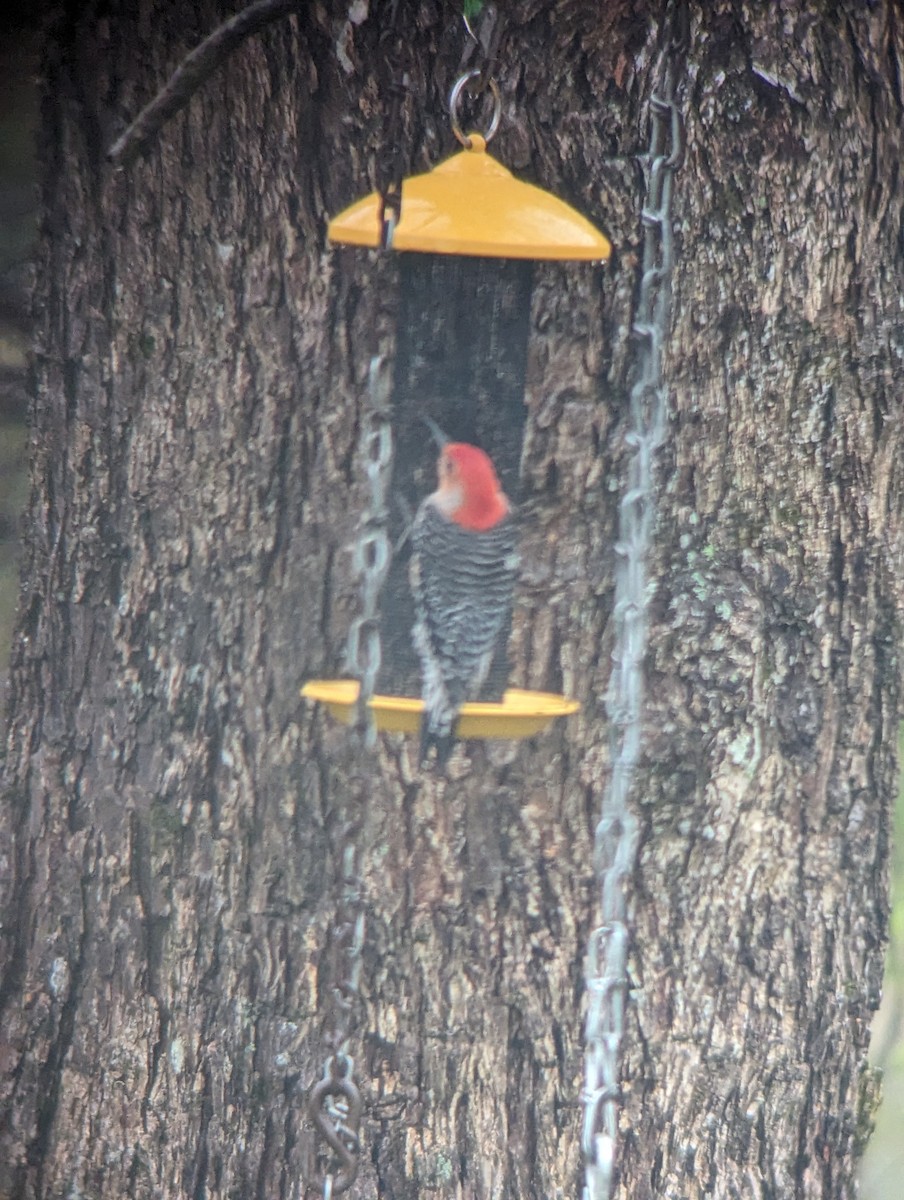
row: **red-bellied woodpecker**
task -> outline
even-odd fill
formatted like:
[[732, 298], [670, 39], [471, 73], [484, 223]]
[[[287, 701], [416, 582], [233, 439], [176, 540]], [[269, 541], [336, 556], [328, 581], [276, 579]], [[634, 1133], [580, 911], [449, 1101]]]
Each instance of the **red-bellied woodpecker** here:
[[517, 562], [514, 519], [490, 458], [483, 450], [465, 443], [445, 443], [438, 461], [438, 487], [421, 505], [412, 528], [413, 552], [410, 577], [415, 603], [414, 643], [421, 662], [424, 712], [421, 728], [421, 765], [426, 761], [431, 746], [436, 746], [438, 764], [443, 766], [452, 749], [458, 712], [464, 701], [478, 698], [503, 632], [508, 630]]

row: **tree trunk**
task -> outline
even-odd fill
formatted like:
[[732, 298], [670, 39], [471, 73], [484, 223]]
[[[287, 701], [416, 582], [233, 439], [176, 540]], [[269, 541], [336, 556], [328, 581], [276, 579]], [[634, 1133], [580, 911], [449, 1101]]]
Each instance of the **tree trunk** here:
[[[325, 247], [325, 218], [374, 185], [375, 161], [399, 138], [419, 171], [453, 148], [442, 105], [463, 45], [457, 6], [425, 3], [401, 16], [413, 92], [391, 132], [386, 6], [323, 1], [244, 45], [129, 171], [110, 170], [104, 150], [187, 52], [227, 14], [215, 3], [80, 5], [68, 0], [47, 32], [43, 110], [43, 224], [35, 310], [32, 488], [4, 776], [0, 1197], [294, 1197], [314, 1156], [303, 1091], [320, 1074], [341, 829], [359, 816], [367, 924], [356, 1074], [365, 1098], [358, 1196], [558, 1197], [578, 1192], [584, 945], [597, 911], [591, 841], [609, 756], [604, 701], [610, 671], [612, 582], [643, 193], [630, 157], [646, 148], [646, 104], [655, 82], [658, 6], [521, 0], [507, 7], [497, 72], [507, 117], [493, 151], [508, 165], [569, 199], [609, 232], [618, 251], [609, 269], [543, 266], [536, 270], [521, 476], [522, 566], [512, 641], [513, 683], [576, 695], [582, 714], [527, 744], [465, 747], [446, 778], [417, 773], [414, 739], [383, 735], [365, 810], [354, 812], [349, 733], [298, 699], [304, 679], [338, 674], [357, 599], [349, 550], [367, 491], [355, 454], [370, 355], [392, 343], [392, 261]], [[697, 4], [685, 87], [688, 154], [676, 181], [677, 267], [668, 360], [672, 421], [660, 458], [644, 762], [635, 800], [644, 835], [632, 887], [633, 938], [618, 1183], [619, 1197], [850, 1197], [877, 1092], [866, 1062], [869, 1020], [879, 1001], [900, 682], [896, 648], [901, 553], [904, 18], [898, 2], [759, 5]]]

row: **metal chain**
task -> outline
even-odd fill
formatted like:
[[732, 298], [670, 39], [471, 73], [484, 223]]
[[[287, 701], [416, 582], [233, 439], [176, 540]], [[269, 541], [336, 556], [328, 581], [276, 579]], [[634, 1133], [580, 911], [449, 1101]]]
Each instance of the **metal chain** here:
[[[463, 22], [468, 36], [463, 47], [457, 74], [469, 74], [472, 80], [469, 90], [469, 95], [478, 96], [489, 86], [495, 67], [503, 32], [503, 23], [496, 5], [491, 2], [483, 5], [473, 24], [467, 15], [463, 14]], [[479, 65], [475, 71], [471, 65], [476, 59]]]
[[[472, 148], [471, 138], [461, 125], [461, 102], [464, 94], [475, 100], [484, 96], [487, 91], [491, 93], [492, 106], [489, 119], [481, 136], [488, 145], [498, 130], [502, 113], [501, 91], [492, 73], [495, 66], [502, 33], [502, 22], [495, 5], [491, 3], [483, 7], [479, 15], [479, 27], [476, 33], [467, 15], [463, 15], [463, 22], [468, 35], [461, 57], [458, 76], [450, 91], [448, 103], [453, 133], [459, 143], [467, 149]], [[469, 66], [475, 60], [477, 65]]]
[[650, 99], [650, 143], [644, 162], [648, 197], [642, 211], [643, 261], [639, 300], [633, 332], [637, 340], [636, 379], [630, 394], [630, 429], [625, 439], [631, 453], [625, 490], [620, 502], [615, 586], [613, 667], [606, 704], [612, 740], [610, 773], [595, 833], [594, 867], [601, 898], [599, 923], [589, 937], [585, 970], [588, 1005], [585, 1029], [585, 1073], [582, 1148], [585, 1161], [584, 1200], [609, 1200], [614, 1184], [618, 1130], [620, 1050], [625, 1028], [630, 934], [625, 886], [634, 869], [639, 839], [639, 822], [629, 805], [641, 748], [645, 658], [647, 642], [647, 566], [655, 514], [654, 455], [665, 436], [669, 401], [662, 371], [663, 350], [669, 330], [673, 262], [672, 213], [672, 180], [684, 154], [684, 126], [675, 98], [689, 43], [689, 18], [686, 0], [671, 0], [659, 86]]
[[325, 1200], [343, 1193], [352, 1185], [358, 1173], [361, 1146], [358, 1133], [362, 1106], [361, 1096], [354, 1079], [354, 1062], [346, 1048], [357, 1022], [360, 994], [359, 986], [365, 927], [362, 891], [356, 848], [360, 821], [345, 825], [342, 840], [342, 886], [332, 925], [331, 1002], [325, 1039], [331, 1051], [324, 1064], [322, 1079], [311, 1089], [308, 1099], [308, 1110], [314, 1127], [324, 1144], [322, 1158], [329, 1158], [310, 1181], [317, 1186]]
[[391, 420], [391, 401], [390, 374], [387, 361], [383, 356], [375, 356], [370, 363], [368, 385], [368, 401], [363, 415], [359, 451], [369, 486], [368, 505], [360, 526], [354, 549], [354, 569], [360, 584], [361, 614], [351, 625], [348, 636], [347, 661], [350, 672], [360, 681], [355, 726], [368, 750], [376, 745], [376, 729], [369, 703], [373, 696], [382, 660], [380, 633], [379, 599], [391, 558], [388, 524], [389, 516], [386, 500], [391, 480], [393, 450]]
[[[360, 817], [346, 823], [341, 834], [341, 886], [332, 924], [331, 1002], [325, 1039], [330, 1050], [320, 1080], [309, 1092], [308, 1109], [313, 1124], [323, 1143], [322, 1160], [313, 1179], [325, 1200], [343, 1193], [353, 1184], [359, 1168], [361, 1147], [358, 1132], [363, 1101], [354, 1079], [354, 1063], [346, 1049], [357, 1025], [360, 1002], [359, 986], [365, 931], [363, 891], [358, 852]], [[359, 452], [369, 487], [368, 502], [354, 546], [354, 568], [360, 584], [361, 612], [349, 630], [347, 653], [349, 670], [360, 680], [355, 723], [360, 748], [349, 779], [353, 812], [361, 814], [367, 804], [370, 774], [364, 756], [376, 743], [376, 726], [370, 705], [381, 664], [379, 598], [390, 561], [387, 499], [392, 463], [389, 374], [385, 358], [378, 356], [370, 360], [368, 398], [362, 418]]]
[[390, 101], [386, 124], [387, 140], [376, 160], [376, 187], [381, 199], [380, 223], [382, 249], [391, 249], [395, 230], [401, 217], [402, 185], [405, 172], [405, 149], [402, 138], [402, 112], [404, 103], [411, 90], [411, 82], [408, 67], [410, 56], [408, 40], [402, 30], [403, 0], [391, 0], [389, 18], [380, 36], [380, 52], [390, 68], [391, 77], [388, 89]]

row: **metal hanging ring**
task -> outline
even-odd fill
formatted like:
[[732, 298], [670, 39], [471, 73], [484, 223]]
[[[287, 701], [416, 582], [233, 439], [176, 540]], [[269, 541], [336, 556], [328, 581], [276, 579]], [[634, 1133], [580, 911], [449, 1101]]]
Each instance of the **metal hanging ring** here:
[[[459, 117], [459, 105], [462, 93], [471, 80], [481, 77], [482, 73], [479, 69], [474, 69], [458, 77], [449, 95], [449, 105], [452, 129], [456, 138], [465, 148], [471, 149], [471, 137], [463, 132]], [[491, 118], [488, 127], [481, 135], [487, 145], [491, 141], [498, 129], [501, 118], [501, 93], [495, 80], [491, 77], [485, 81], [493, 97], [493, 106]]]

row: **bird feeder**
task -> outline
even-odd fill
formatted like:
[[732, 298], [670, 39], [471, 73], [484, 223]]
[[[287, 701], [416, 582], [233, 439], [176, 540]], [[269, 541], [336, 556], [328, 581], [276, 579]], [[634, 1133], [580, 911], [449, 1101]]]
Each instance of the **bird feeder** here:
[[[433, 169], [402, 181], [397, 219], [387, 215], [384, 197], [376, 191], [353, 204], [329, 222], [328, 235], [333, 245], [389, 250], [398, 254], [399, 284], [392, 406], [395, 459], [393, 491], [403, 494], [411, 511], [433, 487], [434, 456], [425, 452], [424, 415], [434, 420], [452, 440], [479, 444], [494, 459], [503, 488], [517, 507], [524, 422], [524, 380], [530, 320], [532, 265], [535, 261], [604, 262], [612, 253], [608, 239], [576, 210], [544, 189], [518, 179], [486, 150], [499, 122], [502, 103], [494, 80], [487, 80], [495, 108], [485, 133], [462, 132], [458, 110], [464, 88], [479, 72], [473, 71], [460, 77], [449, 96], [453, 131], [463, 148]], [[378, 729], [416, 731], [421, 719], [419, 668], [409, 636], [414, 617], [405, 563], [393, 564], [383, 590], [381, 631], [384, 667], [379, 689], [370, 706]], [[503, 646], [491, 669], [481, 699], [463, 706], [457, 728], [458, 737], [513, 738], [533, 736], [554, 719], [578, 711], [578, 703], [565, 697], [505, 688], [508, 667]], [[325, 705], [338, 719], [350, 721], [359, 689], [356, 681], [309, 681], [302, 694]]]
[[[461, 738], [489, 738], [522, 739], [540, 732], [554, 719], [579, 712], [580, 703], [557, 694], [507, 688], [500, 703], [478, 701], [467, 703], [461, 708], [456, 733]], [[389, 732], [417, 733], [425, 705], [420, 698], [376, 694], [368, 703], [378, 729]], [[301, 689], [305, 698], [324, 704], [332, 716], [346, 724], [353, 724], [360, 685], [356, 679], [311, 681]]]
[[[572, 207], [543, 189], [519, 180], [486, 151], [486, 138], [472, 132], [467, 147], [428, 172], [403, 181], [401, 192], [401, 215], [391, 234], [391, 250], [439, 254], [528, 260], [603, 261], [609, 258], [612, 248], [605, 236]], [[383, 244], [383, 198], [375, 192], [346, 209], [329, 223], [328, 234], [331, 242], [375, 249]]]

